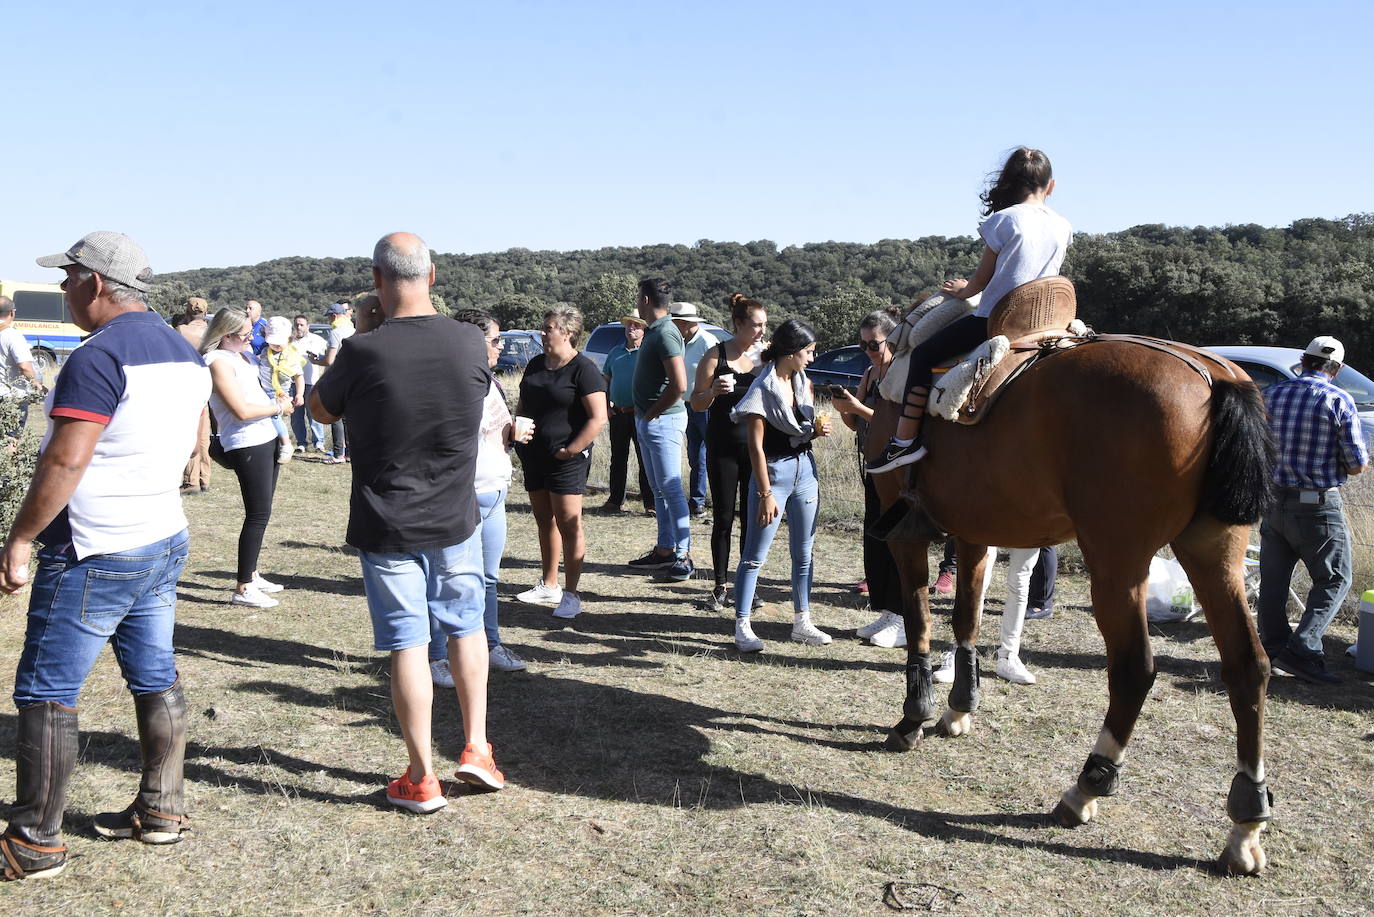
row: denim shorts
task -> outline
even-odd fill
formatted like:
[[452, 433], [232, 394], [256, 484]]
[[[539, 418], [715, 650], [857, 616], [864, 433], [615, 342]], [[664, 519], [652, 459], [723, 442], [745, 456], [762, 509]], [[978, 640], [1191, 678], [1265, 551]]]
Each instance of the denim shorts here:
[[377, 650], [391, 651], [426, 645], [430, 642], [430, 617], [434, 619], [436, 627], [449, 638], [462, 638], [482, 631], [485, 606], [485, 589], [480, 531], [475, 531], [468, 539], [456, 545], [401, 553], [360, 552], [362, 576], [374, 632], [374, 645]]

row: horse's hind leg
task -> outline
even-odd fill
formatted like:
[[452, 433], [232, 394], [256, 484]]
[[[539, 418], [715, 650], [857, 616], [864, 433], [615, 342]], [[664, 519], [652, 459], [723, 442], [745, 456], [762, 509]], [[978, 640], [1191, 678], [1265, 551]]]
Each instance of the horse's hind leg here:
[[979, 700], [979, 674], [976, 646], [990, 560], [988, 548], [969, 544], [960, 539], [957, 543], [958, 572], [953, 621], [956, 644], [954, 652], [954, 680], [948, 699], [948, 707], [939, 724], [939, 731], [946, 736], [963, 736], [972, 729], [972, 714], [977, 708]]
[[1209, 517], [1198, 517], [1171, 546], [1184, 569], [1201, 604], [1220, 656], [1222, 678], [1225, 683], [1237, 728], [1238, 771], [1231, 785], [1226, 808], [1234, 824], [1219, 863], [1224, 871], [1236, 874], [1258, 874], [1268, 861], [1259, 838], [1271, 817], [1270, 798], [1266, 785], [1263, 758], [1264, 707], [1270, 668], [1250, 617], [1244, 594], [1243, 561], [1248, 532], [1245, 526], [1227, 525]]
[[1075, 785], [1064, 792], [1052, 815], [1063, 825], [1072, 827], [1085, 823], [1097, 814], [1097, 798], [1114, 795], [1118, 790], [1125, 749], [1156, 673], [1144, 613], [1148, 558], [1139, 562], [1111, 564], [1101, 556], [1094, 556], [1085, 543], [1079, 541], [1092, 576], [1091, 591], [1094, 616], [1104, 639], [1108, 664], [1109, 704], [1100, 735]]

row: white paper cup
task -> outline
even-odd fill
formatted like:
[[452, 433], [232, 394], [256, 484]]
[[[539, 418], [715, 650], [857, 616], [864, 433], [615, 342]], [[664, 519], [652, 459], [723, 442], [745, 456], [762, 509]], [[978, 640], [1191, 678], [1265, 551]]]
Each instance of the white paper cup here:
[[723, 375], [719, 377], [723, 386], [724, 392], [731, 393], [735, 390], [736, 382], [734, 375]]
[[521, 416], [514, 417], [514, 430], [516, 438], [522, 441], [531, 436], [534, 428], [534, 422], [532, 418]]

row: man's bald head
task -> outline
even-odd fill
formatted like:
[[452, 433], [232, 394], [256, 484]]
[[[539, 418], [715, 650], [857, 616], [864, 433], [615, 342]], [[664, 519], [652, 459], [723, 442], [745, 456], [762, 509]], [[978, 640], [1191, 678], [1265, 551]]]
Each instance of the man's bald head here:
[[262, 308], [260, 303], [255, 300], [248, 300], [245, 305], [249, 320], [255, 323], [262, 313]]
[[383, 281], [394, 282], [429, 282], [432, 268], [429, 247], [417, 234], [398, 232], [383, 237], [374, 247], [374, 266]]

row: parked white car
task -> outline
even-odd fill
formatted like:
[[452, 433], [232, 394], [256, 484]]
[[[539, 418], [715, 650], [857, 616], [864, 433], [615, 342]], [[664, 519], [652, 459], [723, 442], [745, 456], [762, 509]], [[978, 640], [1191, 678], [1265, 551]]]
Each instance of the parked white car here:
[[[1236, 363], [1247, 372], [1261, 390], [1274, 383], [1295, 377], [1301, 370], [1302, 349], [1270, 346], [1212, 346], [1207, 349]], [[1374, 381], [1347, 364], [1335, 378], [1335, 384], [1349, 393], [1354, 400], [1367, 442], [1374, 442]]]
[[[624, 327], [619, 321], [599, 325], [591, 332], [581, 352], [594, 362], [599, 369], [604, 369], [605, 359], [611, 349], [625, 342]], [[729, 340], [733, 335], [713, 323], [701, 322], [700, 327], [712, 333], [718, 342]]]

